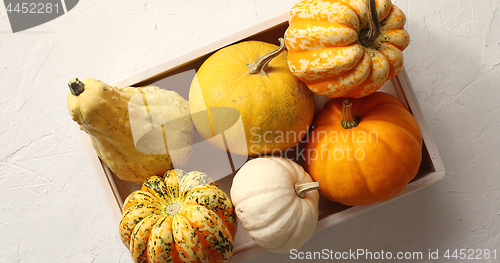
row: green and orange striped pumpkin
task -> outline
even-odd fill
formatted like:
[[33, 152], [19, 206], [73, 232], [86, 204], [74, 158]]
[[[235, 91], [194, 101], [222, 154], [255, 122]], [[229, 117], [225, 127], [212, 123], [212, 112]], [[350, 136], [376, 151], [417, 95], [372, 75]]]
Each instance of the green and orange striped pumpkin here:
[[233, 254], [233, 240], [235, 236], [237, 227], [235, 213], [232, 202], [229, 198], [208, 175], [195, 171], [187, 173], [178, 169], [171, 169], [163, 177], [157, 176], [151, 176], [144, 181], [141, 189], [130, 194], [126, 199], [123, 206], [123, 215], [119, 227], [121, 239], [129, 249], [134, 262], [227, 262]]

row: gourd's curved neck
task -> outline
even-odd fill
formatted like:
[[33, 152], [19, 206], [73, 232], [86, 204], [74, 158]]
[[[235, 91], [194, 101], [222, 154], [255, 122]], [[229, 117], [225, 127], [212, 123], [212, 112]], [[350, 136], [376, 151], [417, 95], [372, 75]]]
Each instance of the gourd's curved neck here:
[[83, 82], [82, 82], [77, 78], [73, 78], [68, 84], [70, 91], [73, 95], [77, 96], [84, 92], [85, 88], [85, 86]]
[[367, 7], [368, 25], [368, 29], [361, 31], [360, 38], [360, 42], [366, 47], [367, 47], [371, 46], [380, 33], [380, 24], [377, 11], [376, 6], [375, 0], [366, 0]]
[[351, 101], [345, 100], [342, 105], [342, 112], [343, 118], [341, 122], [342, 127], [345, 129], [349, 129], [357, 127], [359, 123], [359, 117], [353, 115], [352, 110], [352, 105]]
[[297, 195], [301, 198], [305, 198], [305, 194], [310, 191], [316, 190], [320, 189], [320, 185], [319, 182], [313, 182], [309, 183], [296, 183], [294, 187], [295, 187], [295, 191]]
[[280, 42], [280, 46], [275, 50], [266, 54], [257, 61], [254, 63], [249, 65], [249, 74], [261, 74], [266, 75], [265, 70], [270, 61], [276, 57], [285, 50], [285, 43], [282, 37], [278, 39]]

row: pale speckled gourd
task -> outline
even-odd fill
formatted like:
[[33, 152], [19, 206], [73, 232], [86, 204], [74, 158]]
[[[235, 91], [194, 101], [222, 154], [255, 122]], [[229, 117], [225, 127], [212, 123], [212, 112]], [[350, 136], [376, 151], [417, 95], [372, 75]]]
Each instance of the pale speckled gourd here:
[[410, 39], [408, 32], [404, 28], [406, 19], [404, 13], [389, 0], [301, 0], [290, 10], [289, 26], [285, 34], [285, 39], [288, 50], [288, 61], [291, 72], [305, 83], [313, 92], [326, 97], [346, 97], [353, 98], [366, 96], [376, 91], [389, 79], [397, 75], [403, 69], [403, 56], [402, 51], [408, 46]]
[[134, 262], [160, 263], [173, 262], [201, 262], [218, 263], [227, 262], [233, 254], [233, 241], [236, 235], [237, 223], [233, 205], [229, 197], [213, 182], [209, 176], [201, 172], [193, 171], [187, 173], [178, 169], [172, 169], [167, 172], [164, 177], [152, 176], [145, 180], [141, 189], [130, 194], [123, 203], [123, 214], [119, 228], [120, 235], [123, 242], [129, 249]]
[[99, 157], [120, 179], [140, 184], [151, 175], [162, 175], [167, 171], [175, 166], [183, 167], [191, 154], [194, 135], [194, 126], [190, 120], [189, 103], [177, 93], [154, 86], [118, 88], [114, 87], [95, 79], [88, 78], [82, 81], [74, 79], [69, 83], [70, 91], [67, 98], [68, 110], [73, 120], [79, 124], [81, 129], [89, 134], [93, 146]]
[[307, 172], [298, 164], [289, 159], [281, 157], [262, 157], [250, 160], [236, 173], [230, 191], [230, 195], [235, 207], [237, 217], [249, 234], [254, 240], [256, 244], [270, 252], [277, 253], [289, 253], [291, 249], [298, 249], [311, 238], [315, 231], [318, 220], [318, 210], [319, 194], [317, 190], [321, 187], [318, 182], [314, 182]]
[[[203, 62], [191, 84], [189, 95], [189, 101], [195, 126], [202, 136], [207, 139], [214, 137], [219, 127], [231, 127], [233, 120], [228, 114], [219, 114], [221, 118], [214, 116], [214, 108], [227, 108], [236, 109], [240, 114], [244, 128], [230, 130], [225, 133], [226, 144], [221, 140], [207, 140], [224, 151], [229, 145], [231, 153], [253, 156], [284, 151], [298, 144], [306, 134], [313, 119], [314, 111], [314, 99], [313, 94], [302, 82], [292, 75], [287, 65], [285, 44], [280, 38], [281, 46], [259, 41], [244, 41], [228, 46], [217, 51]], [[205, 118], [201, 118], [195, 113], [208, 111], [209, 121]], [[243, 140], [240, 140], [242, 134]]]

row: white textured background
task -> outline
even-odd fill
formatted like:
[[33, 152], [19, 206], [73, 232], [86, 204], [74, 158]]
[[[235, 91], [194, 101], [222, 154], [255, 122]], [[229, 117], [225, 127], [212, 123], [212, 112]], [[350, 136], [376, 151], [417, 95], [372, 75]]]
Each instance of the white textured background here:
[[[111, 82], [125, 77], [223, 36], [237, 31], [241, 28], [289, 9], [295, 4], [296, 0], [214, 0], [176, 1], [172, 0], [108, 1], [84, 0], [65, 15], [40, 26], [15, 34], [11, 33], [4, 5], [0, 9], [0, 262], [131, 262], [128, 252], [119, 239], [116, 220], [109, 210], [113, 202], [107, 199], [106, 190], [100, 183], [66, 108], [67, 82], [73, 77], [91, 77]], [[405, 51], [405, 66], [426, 119], [446, 167], [446, 175], [443, 180], [429, 187], [317, 234], [300, 251], [320, 251], [325, 248], [341, 252], [360, 248], [372, 251], [421, 251], [453, 249], [497, 249], [497, 260], [472, 262], [500, 262], [500, 246], [500, 121], [500, 2], [496, 0], [418, 0], [392, 0], [407, 14], [407, 28], [413, 41]], [[284, 262], [290, 256], [265, 254], [251, 262]]]

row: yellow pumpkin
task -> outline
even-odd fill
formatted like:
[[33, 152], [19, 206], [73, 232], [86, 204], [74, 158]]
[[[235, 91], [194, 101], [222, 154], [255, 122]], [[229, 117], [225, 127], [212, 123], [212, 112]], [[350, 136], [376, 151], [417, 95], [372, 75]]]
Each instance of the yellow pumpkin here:
[[[212, 138], [233, 125], [240, 117], [242, 124], [242, 129], [229, 129], [225, 134], [226, 143], [220, 140], [208, 140], [223, 151], [227, 149], [232, 153], [253, 156], [289, 149], [296, 145], [306, 134], [314, 116], [314, 100], [312, 92], [288, 70], [285, 47], [281, 38], [281, 47], [261, 41], [245, 41], [220, 49], [209, 57], [198, 70], [190, 88], [189, 100], [192, 117], [195, 126], [202, 136], [207, 139]], [[234, 109], [238, 114], [214, 114], [216, 109]], [[196, 113], [208, 111], [208, 117]], [[228, 144], [234, 148], [228, 149]]]
[[167, 171], [175, 166], [181, 166], [185, 165], [192, 152], [192, 145], [194, 138], [194, 127], [190, 118], [188, 102], [177, 93], [154, 86], [121, 88], [112, 86], [95, 79], [88, 78], [83, 80], [74, 79], [69, 82], [70, 90], [67, 99], [68, 110], [72, 118], [90, 137], [93, 147], [100, 158], [120, 179], [140, 184], [148, 177], [152, 175], [162, 175]]
[[215, 263], [226, 262], [230, 259], [233, 253], [233, 242], [237, 229], [236, 217], [232, 203], [229, 198], [208, 175], [195, 171], [186, 173], [178, 169], [172, 169], [167, 172], [164, 177], [152, 176], [145, 180], [141, 189], [130, 194], [126, 199], [123, 206], [123, 214], [119, 228], [121, 239], [129, 249], [134, 262], [156, 263], [179, 262], [211, 262]]
[[397, 75], [403, 67], [403, 56], [402, 52], [408, 45], [410, 40], [408, 32], [403, 28], [406, 21], [405, 14], [388, 0], [302, 0], [291, 9], [288, 28], [285, 34], [285, 39], [288, 50], [288, 61], [291, 72], [306, 84], [313, 92], [326, 97], [343, 97], [354, 98], [366, 96], [376, 91], [389, 79]]
[[347, 205], [365, 205], [387, 200], [402, 192], [410, 181], [417, 175], [422, 157], [422, 137], [417, 120], [399, 100], [388, 93], [377, 92], [366, 97], [346, 100], [342, 98], [331, 98], [316, 115], [313, 129], [306, 145], [304, 166], [314, 180], [321, 184], [320, 193], [328, 199]]

